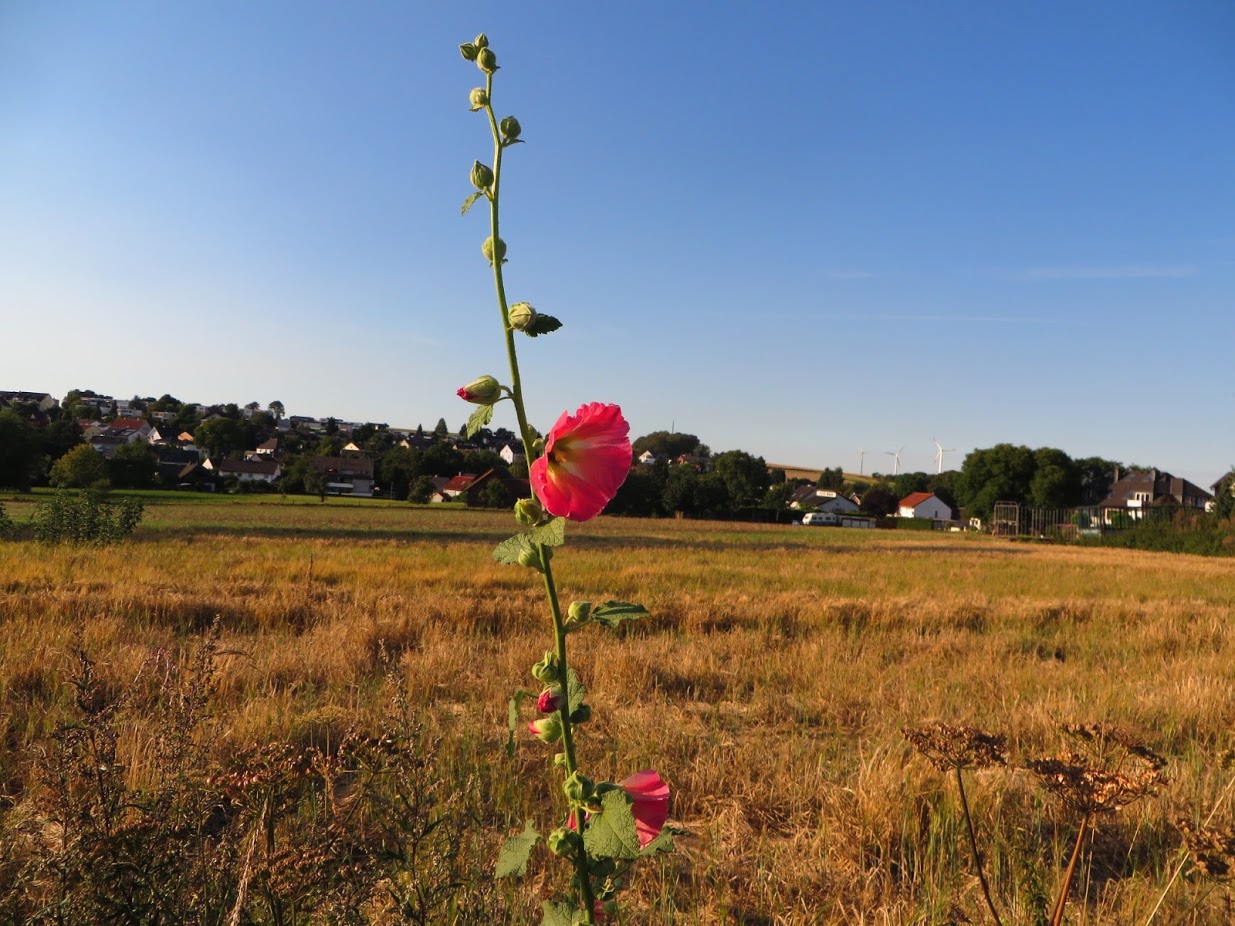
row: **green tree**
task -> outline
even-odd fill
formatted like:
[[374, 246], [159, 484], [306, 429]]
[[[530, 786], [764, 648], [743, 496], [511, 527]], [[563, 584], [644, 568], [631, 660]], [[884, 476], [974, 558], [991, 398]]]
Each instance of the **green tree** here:
[[422, 504], [429, 502], [432, 495], [437, 488], [431, 476], [424, 476], [419, 476], [411, 486], [409, 491], [408, 500], [415, 503]]
[[420, 455], [418, 451], [404, 447], [394, 447], [382, 456], [375, 464], [378, 476], [394, 498], [401, 500], [408, 498], [413, 483], [422, 474]]
[[444, 418], [440, 418], [434, 429], [434, 433], [437, 438], [446, 438], [449, 434], [449, 429]]
[[1218, 482], [1216, 491], [1213, 512], [1218, 519], [1230, 519], [1235, 516], [1235, 466]]
[[277, 424], [282, 419], [285, 413], [285, 407], [283, 403], [277, 399], [268, 403], [267, 408], [270, 413], [274, 418]]
[[117, 447], [107, 465], [111, 483], [114, 487], [136, 489], [152, 486], [157, 470], [157, 456], [152, 447], [140, 440]]
[[421, 459], [424, 475], [453, 476], [463, 471], [464, 459], [463, 453], [448, 443], [440, 441], [427, 448], [423, 453]]
[[40, 446], [38, 431], [31, 423], [9, 409], [0, 410], [0, 485], [25, 490], [42, 470]]
[[249, 448], [249, 436], [246, 429], [235, 419], [223, 417], [202, 421], [194, 434], [197, 445], [205, 449], [212, 455], [227, 455]]
[[74, 419], [61, 417], [52, 421], [40, 432], [41, 448], [42, 453], [53, 463], [70, 450], [82, 443], [82, 436], [80, 427]]
[[888, 489], [881, 486], [873, 486], [861, 495], [860, 510], [865, 514], [880, 517], [895, 514], [898, 510], [899, 498]]
[[673, 466], [668, 469], [662, 497], [662, 503], [665, 511], [693, 515], [698, 511], [699, 474], [692, 465], [683, 464]]
[[900, 473], [894, 478], [891, 490], [898, 500], [914, 493], [927, 491], [930, 480], [929, 476], [923, 472], [914, 472], [910, 473]]
[[965, 459], [957, 486], [960, 506], [965, 508], [967, 515], [989, 518], [997, 501], [1029, 503], [1031, 484], [1036, 469], [1034, 454], [1029, 448], [1004, 443], [988, 449], [973, 450]]
[[50, 474], [50, 483], [53, 487], [89, 489], [110, 487], [110, 483], [107, 462], [104, 457], [88, 445], [83, 444], [70, 451], [62, 457], [52, 466]]
[[763, 498], [770, 484], [770, 476], [764, 459], [739, 450], [733, 450], [721, 453], [712, 458], [711, 472], [723, 481], [730, 503], [734, 507], [738, 507], [758, 504]]
[[663, 479], [655, 469], [641, 467], [631, 471], [614, 497], [605, 509], [606, 513], [642, 517], [656, 516], [660, 511], [660, 504], [665, 488]]
[[764, 496], [763, 506], [776, 510], [786, 509], [793, 494], [796, 490], [797, 486], [789, 482], [780, 482], [770, 486]]
[[844, 483], [844, 476], [843, 467], [839, 466], [823, 470], [817, 482], [817, 487], [821, 489], [833, 491], [840, 491]]
[[664, 431], [656, 431], [638, 438], [631, 444], [635, 458], [649, 451], [662, 460], [674, 460], [684, 454], [704, 456], [707, 454], [697, 453], [701, 445], [697, 435]]
[[1035, 507], [1054, 508], [1074, 507], [1080, 505], [1082, 496], [1080, 474], [1074, 462], [1066, 452], [1053, 448], [1040, 448], [1034, 452], [1035, 471], [1030, 484], [1029, 503]]

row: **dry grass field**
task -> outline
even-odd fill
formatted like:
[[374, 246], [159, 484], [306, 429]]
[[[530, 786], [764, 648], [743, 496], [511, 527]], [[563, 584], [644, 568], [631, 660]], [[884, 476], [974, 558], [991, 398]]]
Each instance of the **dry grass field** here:
[[[1024, 760], [1063, 751], [1060, 723], [1117, 723], [1168, 760], [1164, 790], [1100, 820], [1088, 838], [1066, 922], [1093, 924], [1230, 922], [1229, 895], [1186, 863], [1176, 819], [1229, 824], [1235, 816], [1223, 754], [1235, 744], [1235, 560], [1013, 543], [975, 536], [604, 518], [572, 528], [554, 566], [564, 599], [629, 599], [647, 605], [653, 619], [613, 635], [594, 628], [572, 639], [577, 668], [589, 685], [596, 719], [581, 731], [581, 762], [600, 779], [655, 766], [673, 786], [672, 821], [685, 831], [673, 856], [642, 870], [625, 923], [988, 923], [952, 781], [913, 752], [901, 729], [937, 719], [1008, 735], [1009, 767], [969, 774], [968, 794], [1003, 923], [1044, 924], [1080, 819], [1023, 770]], [[28, 859], [67, 851], [66, 767], [82, 755], [64, 748], [66, 722], [91, 735], [109, 723], [116, 754], [110, 786], [132, 795], [167, 793], [173, 753], [216, 782], [285, 742], [284, 759], [314, 748], [324, 764], [350, 736], [384, 731], [396, 703], [422, 763], [411, 791], [431, 794], [462, 823], [452, 841], [459, 897], [425, 922], [534, 922], [531, 900], [553, 892], [553, 866], [534, 866], [529, 883], [493, 886], [487, 877], [499, 839], [531, 816], [551, 826], [545, 748], [522, 737], [514, 759], [505, 757], [507, 701], [551, 640], [535, 574], [491, 562], [489, 552], [515, 525], [505, 513], [269, 498], [154, 501], [129, 542], [99, 550], [0, 544], [0, 788], [7, 908], [35, 922], [66, 922], [67, 888]], [[215, 903], [218, 923], [324, 922], [280, 901], [268, 864], [280, 845], [272, 790], [235, 817], [234, 867], [243, 874]], [[322, 771], [318, 814], [348, 829], [335, 786], [355, 770]], [[359, 922], [421, 921], [370, 899], [354, 905]], [[105, 713], [83, 703], [82, 692], [116, 705]], [[84, 680], [79, 648], [93, 661], [94, 681]], [[6, 508], [20, 522], [29, 506], [18, 499]]]

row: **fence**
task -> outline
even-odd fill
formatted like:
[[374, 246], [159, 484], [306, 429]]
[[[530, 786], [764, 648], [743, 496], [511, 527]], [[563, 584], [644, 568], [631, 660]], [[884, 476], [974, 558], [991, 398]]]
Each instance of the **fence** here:
[[1063, 540], [1074, 541], [1082, 537], [1097, 536], [1132, 528], [1146, 522], [1173, 521], [1180, 510], [1196, 511], [1173, 505], [1138, 508], [1102, 508], [1098, 506], [1071, 508], [1036, 508], [1013, 502], [998, 502], [994, 507], [990, 524], [992, 533], [997, 536]]

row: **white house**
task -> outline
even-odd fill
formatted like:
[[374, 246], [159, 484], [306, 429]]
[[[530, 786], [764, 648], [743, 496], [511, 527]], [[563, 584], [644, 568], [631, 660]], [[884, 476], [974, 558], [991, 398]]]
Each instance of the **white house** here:
[[231, 476], [242, 482], [261, 482], [270, 484], [278, 480], [281, 474], [281, 468], [278, 462], [271, 460], [265, 461], [243, 460], [224, 460], [217, 464], [216, 470], [220, 476], [226, 477]]
[[851, 499], [844, 496], [835, 491], [819, 489], [811, 486], [805, 486], [798, 490], [791, 498], [789, 506], [794, 509], [812, 508], [816, 511], [824, 513], [849, 514], [859, 510], [859, 505]]
[[903, 518], [922, 518], [934, 520], [952, 520], [952, 512], [949, 506], [932, 493], [924, 492], [917, 492], [911, 494], [900, 501], [898, 515]]
[[512, 465], [517, 461], [523, 461], [525, 457], [521, 449], [516, 448], [510, 444], [505, 444], [499, 452], [500, 458], [508, 465]]

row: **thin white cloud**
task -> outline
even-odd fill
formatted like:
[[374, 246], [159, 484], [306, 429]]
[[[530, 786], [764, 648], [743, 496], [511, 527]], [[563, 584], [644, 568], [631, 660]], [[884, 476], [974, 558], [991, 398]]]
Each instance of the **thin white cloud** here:
[[1030, 282], [1039, 282], [1081, 280], [1116, 280], [1120, 279], [1181, 278], [1194, 276], [1198, 271], [1197, 267], [1192, 265], [1128, 265], [1124, 266], [1092, 267], [1054, 267], [1032, 268], [1014, 271], [1009, 274], [1012, 279]]

